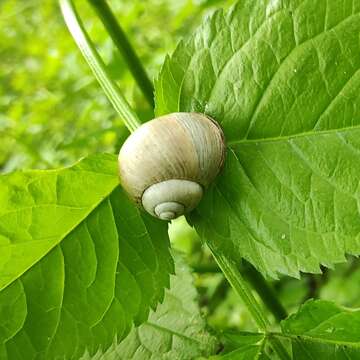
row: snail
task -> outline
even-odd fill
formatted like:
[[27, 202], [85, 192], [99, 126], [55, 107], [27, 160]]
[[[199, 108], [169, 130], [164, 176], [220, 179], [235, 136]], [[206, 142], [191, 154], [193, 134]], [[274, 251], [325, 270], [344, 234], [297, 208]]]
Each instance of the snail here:
[[119, 173], [122, 186], [132, 199], [152, 215], [163, 220], [171, 220], [193, 210], [199, 203], [205, 190], [218, 174], [224, 162], [226, 150], [223, 132], [216, 122], [204, 114], [183, 112], [170, 114], [159, 117], [144, 124], [131, 134], [124, 143], [119, 154]]

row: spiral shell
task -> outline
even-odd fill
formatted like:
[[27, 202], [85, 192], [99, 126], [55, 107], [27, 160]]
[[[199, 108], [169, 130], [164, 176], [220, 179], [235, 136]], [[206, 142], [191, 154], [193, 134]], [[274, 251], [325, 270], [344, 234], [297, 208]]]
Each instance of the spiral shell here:
[[149, 213], [161, 219], [170, 220], [190, 211], [196, 207], [201, 199], [204, 191], [214, 179], [220, 170], [225, 158], [225, 146], [223, 132], [214, 120], [202, 114], [196, 113], [173, 113], [155, 119], [144, 124], [128, 137], [119, 153], [119, 169], [121, 184], [131, 197]]

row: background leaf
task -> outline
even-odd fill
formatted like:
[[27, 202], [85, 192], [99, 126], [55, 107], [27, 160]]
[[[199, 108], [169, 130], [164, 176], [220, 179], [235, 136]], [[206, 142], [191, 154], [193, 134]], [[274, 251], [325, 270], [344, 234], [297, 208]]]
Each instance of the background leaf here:
[[157, 307], [156, 311], [151, 312], [147, 322], [138, 327], [133, 329], [126, 339], [118, 345], [114, 344], [106, 353], [99, 352], [95, 357], [85, 356], [81, 360], [93, 359], [91, 360], [148, 360], [152, 359], [161, 360], [169, 359], [174, 360], [186, 360], [214, 354], [218, 346], [217, 340], [207, 331], [206, 324], [201, 315], [198, 304], [197, 293], [193, 283], [193, 278], [187, 265], [179, 254], [175, 254], [175, 269], [176, 275], [170, 276], [170, 289], [165, 291], [165, 295], [164, 302]]
[[298, 312], [282, 322], [282, 332], [291, 339], [294, 359], [299, 360], [317, 359], [354, 360], [360, 359], [360, 310], [354, 310], [342, 308], [331, 302], [319, 300], [320, 301], [309, 301], [301, 307]]
[[141, 213], [127, 197], [118, 184], [116, 156], [111, 155], [94, 155], [69, 168], [50, 171], [31, 171], [2, 176], [0, 180], [1, 207], [0, 216], [0, 359], [77, 359], [87, 350], [93, 355], [100, 347], [104, 349], [112, 345], [115, 335], [119, 341], [126, 336], [133, 323], [140, 324], [146, 320], [150, 309], [163, 299], [164, 287], [169, 285], [168, 273], [172, 270], [172, 261], [168, 249], [167, 225]]
[[210, 359], [217, 360], [265, 360], [267, 359], [266, 355], [263, 351], [265, 342], [266, 342], [264, 335], [262, 334], [239, 332], [234, 333], [226, 332], [222, 336], [225, 347], [224, 352], [220, 355], [210, 357]]
[[177, 111], [195, 111], [207, 113], [220, 123], [225, 133], [229, 150], [224, 171], [213, 188], [208, 192], [192, 220], [200, 234], [214, 251], [220, 251], [237, 262], [243, 256], [266, 275], [276, 278], [278, 273], [298, 276], [298, 271], [319, 272], [319, 264], [329, 265], [345, 260], [344, 253], [360, 254], [359, 184], [360, 180], [360, 70], [360, 1], [334, 0], [319, 2], [299, 0], [277, 1], [247, 1], [240, 2], [228, 12], [218, 11], [192, 36], [180, 44], [172, 57], [166, 60], [156, 84], [157, 115]]
[[333, 302], [321, 300], [309, 300], [294, 314], [285, 320], [281, 322], [282, 333], [268, 332], [268, 334], [254, 333], [225, 333], [223, 336], [223, 342], [225, 345], [224, 353], [217, 356], [211, 357], [211, 359], [227, 359], [231, 360], [246, 359], [278, 359], [277, 355], [268, 347], [273, 339], [281, 342], [286, 348], [291, 359], [298, 360], [330, 359], [339, 360], [355, 360], [360, 359], [360, 310], [355, 310], [343, 308], [338, 306]]

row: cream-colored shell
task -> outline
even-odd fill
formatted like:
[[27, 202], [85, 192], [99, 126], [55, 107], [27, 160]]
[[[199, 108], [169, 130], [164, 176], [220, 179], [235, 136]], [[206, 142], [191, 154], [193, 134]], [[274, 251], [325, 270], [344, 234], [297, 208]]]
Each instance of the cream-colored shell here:
[[[140, 204], [152, 215], [169, 220], [193, 209], [201, 199], [203, 191], [214, 179], [222, 166], [225, 156], [225, 150], [224, 137], [222, 131], [216, 123], [205, 115], [197, 113], [173, 113], [155, 119], [146, 123], [129, 136], [119, 153], [119, 168], [121, 183], [124, 188], [135, 201]], [[156, 207], [163, 210], [163, 216], [155, 211]], [[173, 210], [169, 204], [158, 207], [163, 203], [173, 203]]]

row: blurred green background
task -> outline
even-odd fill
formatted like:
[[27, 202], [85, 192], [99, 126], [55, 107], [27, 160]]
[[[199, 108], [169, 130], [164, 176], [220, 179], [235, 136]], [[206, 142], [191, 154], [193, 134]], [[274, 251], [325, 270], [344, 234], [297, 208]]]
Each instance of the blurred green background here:
[[[63, 21], [57, 2], [53, 0], [0, 0], [0, 172], [4, 173], [24, 168], [51, 168], [70, 164], [82, 157], [94, 152], [117, 152], [128, 133], [99, 86], [75, 45]], [[224, 0], [113, 0], [108, 2], [136, 50], [152, 80], [159, 72], [165, 56], [173, 52], [180, 38], [188, 34], [208, 15], [218, 7], [228, 7], [233, 1]], [[199, 291], [199, 301], [210, 325], [220, 329], [227, 327], [250, 330], [254, 327], [250, 317], [213, 262], [209, 252], [200, 242], [196, 234], [186, 223], [184, 219], [178, 219], [169, 230], [174, 247], [184, 252], [193, 268], [195, 281]], [[305, 275], [299, 280], [284, 277], [271, 283], [288, 312], [294, 311], [306, 298], [317, 297], [333, 300], [348, 306], [360, 306], [360, 268], [358, 259], [350, 258], [348, 264], [340, 265], [335, 270], [325, 270], [323, 275]], [[128, 100], [142, 119], [151, 119], [152, 111], [138, 89], [120, 55], [95, 14], [85, 0], [76, 0], [76, 4], [87, 29], [106, 63], [112, 76], [117, 82]]]
[[[78, 50], [63, 21], [57, 1], [53, 0], [0, 0], [0, 168], [3, 173], [22, 168], [50, 168], [69, 164], [90, 153], [100, 151], [114, 152], [119, 146], [126, 133], [120, 120], [105, 97]], [[152, 80], [157, 75], [166, 55], [174, 50], [179, 39], [197, 25], [206, 14], [210, 13], [217, 6], [227, 4], [222, 0], [122, 0], [114, 0], [109, 3], [138, 53]], [[76, 0], [75, 4], [91, 36], [106, 63], [113, 78], [117, 80], [127, 99], [143, 119], [151, 118], [151, 110], [137, 88], [125, 64], [92, 9], [85, 0]]]

